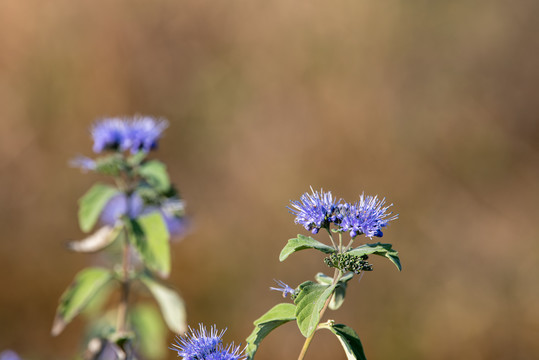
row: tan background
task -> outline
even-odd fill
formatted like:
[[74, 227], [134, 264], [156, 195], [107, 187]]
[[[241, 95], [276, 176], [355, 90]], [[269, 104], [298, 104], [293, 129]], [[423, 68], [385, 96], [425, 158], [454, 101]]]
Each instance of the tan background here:
[[[330, 316], [357, 329], [369, 359], [539, 359], [539, 242], [539, 120], [539, 26], [537, 1], [364, 1], [137, 1], [7, 0], [0, 3], [0, 281], [0, 349], [12, 348], [28, 359], [71, 359], [78, 348], [83, 322], [77, 319], [58, 339], [48, 333], [59, 296], [79, 269], [93, 262], [93, 256], [69, 254], [63, 247], [64, 241], [82, 236], [76, 224], [76, 201], [97, 177], [68, 168], [67, 161], [77, 154], [92, 154], [88, 128], [97, 117], [140, 113], [166, 117], [171, 123], [157, 155], [168, 164], [172, 177], [182, 191], [195, 224], [193, 234], [173, 247], [173, 273], [170, 281], [181, 290], [188, 307], [190, 324], [201, 322], [229, 328], [224, 341], [243, 342], [252, 329], [252, 321], [281, 299], [268, 289], [275, 277], [295, 286], [326, 267], [315, 252], [297, 253], [281, 264], [277, 257], [287, 239], [302, 231], [285, 208], [290, 199], [296, 199], [312, 185], [353, 201], [362, 191], [387, 197], [401, 217], [387, 229], [385, 239], [399, 249], [405, 270], [399, 274], [388, 261], [375, 260], [375, 271], [352, 285], [344, 307]], [[285, 325], [264, 342], [256, 359], [296, 359], [303, 340], [294, 325]], [[344, 359], [339, 345], [329, 333], [317, 335], [308, 359]]]

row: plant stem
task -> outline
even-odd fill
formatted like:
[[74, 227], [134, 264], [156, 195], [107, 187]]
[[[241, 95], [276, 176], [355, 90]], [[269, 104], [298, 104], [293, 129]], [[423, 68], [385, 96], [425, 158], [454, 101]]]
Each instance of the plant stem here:
[[129, 235], [127, 229], [127, 223], [129, 220], [131, 213], [131, 207], [132, 183], [131, 185], [132, 180], [128, 172], [127, 176], [130, 181], [126, 181], [126, 186], [123, 190], [126, 201], [126, 216], [123, 220], [124, 224], [123, 230], [125, 234], [123, 247], [122, 268], [121, 288], [120, 303], [118, 307], [117, 327], [116, 328], [118, 333], [122, 334], [126, 332], [126, 328], [128, 308], [128, 304], [130, 285], [129, 275], [130, 265], [130, 256]]
[[129, 291], [130, 284], [129, 283], [129, 246], [127, 238], [127, 230], [124, 244], [123, 255], [122, 268], [121, 291], [120, 303], [118, 307], [118, 311], [117, 324], [116, 328], [118, 333], [124, 333], [126, 330], [126, 325], [128, 305]]
[[[305, 341], [299, 356], [297, 360], [303, 360], [313, 338], [316, 331], [316, 329]], [[338, 269], [336, 267], [334, 274], [334, 276], [333, 281], [331, 286], [332, 286], [336, 285], [342, 276], [342, 272]], [[327, 300], [326, 300], [322, 309], [320, 312], [320, 316], [319, 319], [321, 320], [324, 314], [328, 307], [332, 297], [332, 295], [330, 295]]]
[[329, 237], [332, 244], [335, 249], [337, 249], [337, 247], [333, 239], [333, 235], [330, 230], [331, 229], [327, 228], [326, 229], [328, 232]]

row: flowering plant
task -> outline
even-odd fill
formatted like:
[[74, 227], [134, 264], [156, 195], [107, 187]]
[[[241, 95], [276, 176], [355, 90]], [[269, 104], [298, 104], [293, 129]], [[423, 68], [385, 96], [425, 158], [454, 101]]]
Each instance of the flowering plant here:
[[[291, 201], [289, 211], [296, 216], [295, 223], [302, 225], [313, 234], [318, 234], [322, 229], [328, 232], [331, 245], [325, 244], [311, 237], [299, 234], [296, 238], [292, 238], [282, 250], [279, 257], [280, 261], [284, 261], [294, 252], [307, 249], [314, 249], [328, 255], [323, 261], [334, 270], [333, 278], [320, 272], [315, 277], [316, 282], [306, 281], [294, 288], [279, 280], [277, 286], [269, 289], [282, 292], [283, 298], [289, 295], [293, 303], [279, 303], [254, 322], [255, 328], [247, 340], [247, 359], [253, 359], [263, 339], [272, 331], [284, 323], [295, 321], [301, 333], [306, 339], [298, 359], [303, 359], [316, 331], [322, 329], [330, 330], [341, 343], [348, 359], [366, 359], [360, 339], [353, 329], [343, 324], [336, 324], [332, 319], [322, 323], [321, 320], [327, 309], [336, 310], [344, 303], [348, 282], [356, 275], [363, 276], [364, 272], [373, 270], [373, 265], [368, 263], [369, 254], [386, 257], [400, 270], [402, 269], [397, 251], [393, 249], [391, 244], [378, 243], [369, 243], [354, 247], [354, 241], [359, 235], [364, 235], [370, 239], [383, 236], [382, 229], [398, 217], [387, 210], [393, 205], [385, 206], [385, 199], [380, 200], [376, 197], [361, 195], [358, 203], [348, 203], [334, 199], [330, 192], [311, 190], [312, 194], [306, 193], [297, 201]], [[344, 245], [342, 236], [347, 233], [350, 237], [348, 244]], [[334, 237], [336, 233], [338, 237], [338, 242]]]
[[[158, 120], [150, 117], [136, 116], [132, 118], [109, 118], [97, 122], [92, 126], [93, 151], [99, 155], [96, 159], [80, 156], [71, 162], [85, 172], [90, 171], [112, 177], [113, 184], [98, 183], [92, 186], [79, 201], [78, 221], [83, 232], [89, 233], [99, 221], [101, 227], [82, 240], [68, 243], [68, 249], [85, 253], [104, 252], [116, 262], [112, 267], [91, 266], [80, 271], [70, 286], [61, 296], [52, 328], [52, 335], [59, 335], [68, 323], [93, 303], [104, 303], [114, 287], [120, 292], [119, 303], [114, 315], [115, 321], [108, 321], [112, 312], [105, 313], [101, 321], [94, 324], [84, 357], [88, 359], [131, 359], [141, 352], [148, 358], [162, 347], [165, 331], [156, 331], [156, 311], [144, 304], [133, 305], [131, 300], [133, 291], [145, 288], [158, 304], [165, 322], [172, 331], [179, 333], [186, 330], [184, 302], [176, 291], [164, 284], [160, 278], [167, 278], [171, 268], [169, 239], [173, 236], [178, 236], [185, 232], [184, 204], [175, 188], [170, 182], [166, 167], [162, 162], [148, 158], [149, 153], [156, 148], [164, 130], [168, 124], [165, 120]], [[163, 333], [162, 339], [156, 334]]]

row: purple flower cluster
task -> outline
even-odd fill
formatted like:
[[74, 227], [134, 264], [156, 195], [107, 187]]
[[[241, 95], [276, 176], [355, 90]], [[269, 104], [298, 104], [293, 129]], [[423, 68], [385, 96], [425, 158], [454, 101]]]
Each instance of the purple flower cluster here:
[[151, 117], [145, 116], [136, 116], [132, 118], [110, 118], [104, 119], [95, 123], [91, 130], [92, 137], [94, 141], [93, 150], [95, 153], [99, 153], [106, 149], [110, 149], [124, 151], [128, 150], [132, 153], [136, 153], [139, 151], [148, 152], [157, 147], [157, 143], [168, 123], [166, 120], [157, 120]]
[[336, 220], [335, 215], [335, 211], [337, 208], [337, 201], [332, 197], [331, 192], [324, 193], [322, 189], [320, 192], [314, 191], [311, 187], [312, 194], [306, 193], [300, 197], [300, 201], [290, 201], [292, 207], [288, 207], [289, 211], [296, 216], [295, 223], [297, 224], [301, 224], [308, 230], [314, 234], [318, 233], [321, 228], [328, 228], [330, 223]]
[[159, 212], [163, 219], [171, 236], [180, 237], [188, 231], [188, 222], [184, 216], [177, 215], [177, 213], [183, 211], [184, 204], [182, 200], [176, 199], [168, 199], [162, 202], [159, 206], [155, 205], [146, 205], [141, 197], [135, 191], [128, 199], [125, 194], [119, 193], [111, 198], [107, 203], [103, 209], [100, 216], [100, 221], [105, 225], [114, 226], [117, 221], [124, 215], [128, 215], [129, 218], [134, 219], [139, 216], [149, 214], [155, 212]]
[[311, 189], [312, 194], [306, 193], [300, 197], [300, 201], [291, 201], [292, 208], [288, 208], [292, 214], [296, 215], [295, 223], [303, 225], [305, 228], [315, 234], [324, 228], [329, 230], [331, 223], [335, 225], [338, 231], [349, 232], [352, 238], [357, 236], [363, 234], [370, 238], [374, 236], [379, 237], [383, 237], [382, 228], [387, 226], [388, 222], [397, 219], [399, 215], [393, 215], [387, 210], [394, 204], [386, 205], [385, 198], [380, 200], [377, 196], [360, 196], [360, 201], [355, 203], [345, 203], [341, 200], [335, 201], [330, 192], [325, 192], [321, 189], [320, 193]]
[[175, 342], [170, 349], [176, 351], [180, 357], [185, 360], [236, 360], [245, 359], [245, 355], [240, 351], [239, 346], [235, 347], [233, 343], [225, 347], [222, 342], [222, 337], [226, 330], [218, 332], [215, 325], [211, 327], [209, 333], [203, 324], [199, 324], [199, 330], [189, 328], [190, 333], [180, 337], [177, 337]]

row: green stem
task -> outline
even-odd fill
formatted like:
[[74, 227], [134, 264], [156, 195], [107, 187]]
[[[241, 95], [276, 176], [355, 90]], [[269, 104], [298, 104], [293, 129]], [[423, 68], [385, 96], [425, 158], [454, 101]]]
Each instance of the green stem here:
[[123, 251], [122, 272], [120, 302], [118, 308], [117, 324], [116, 328], [118, 333], [124, 333], [126, 330], [127, 315], [128, 307], [129, 289], [130, 285], [129, 280], [129, 246], [127, 236], [127, 231], [125, 231], [125, 239]]
[[333, 235], [330, 230], [331, 229], [327, 228], [326, 229], [328, 232], [329, 237], [332, 244], [335, 249], [337, 249], [337, 247], [333, 239]]
[[125, 237], [124, 238], [122, 264], [121, 287], [120, 302], [118, 306], [117, 326], [116, 327], [118, 333], [121, 334], [125, 333], [127, 329], [127, 321], [128, 305], [130, 286], [129, 272], [130, 268], [130, 253], [129, 236], [126, 222], [130, 221], [129, 218], [131, 211], [130, 204], [130, 198], [133, 192], [133, 182], [129, 173], [125, 175], [128, 179], [124, 181], [124, 188], [120, 189], [123, 191], [126, 201], [126, 213], [124, 219], [124, 225], [123, 229]]
[[344, 250], [344, 252], [348, 251], [351, 247], [353, 243], [354, 240], [352, 238]]
[[[303, 360], [308, 349], [314, 337], [316, 330], [305, 340], [305, 341], [301, 351], [299, 355], [298, 360]], [[340, 269], [335, 269], [332, 285], [330, 286], [332, 286], [336, 285], [342, 276], [342, 271], [338, 270]], [[320, 312], [320, 316], [319, 319], [321, 320], [330, 303], [332, 295], [330, 295], [327, 300], [326, 300], [322, 309]], [[320, 325], [320, 320], [319, 323]]]

